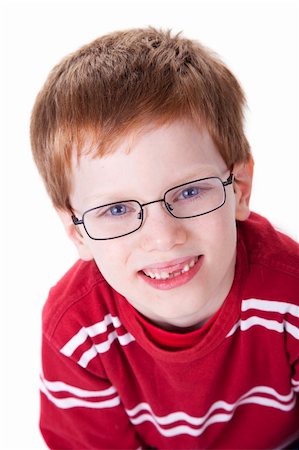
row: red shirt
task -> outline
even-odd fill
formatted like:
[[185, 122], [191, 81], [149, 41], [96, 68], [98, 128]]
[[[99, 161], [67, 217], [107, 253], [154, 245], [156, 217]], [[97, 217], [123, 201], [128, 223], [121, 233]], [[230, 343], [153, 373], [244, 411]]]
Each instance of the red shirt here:
[[299, 436], [299, 246], [288, 237], [278, 232], [264, 218], [252, 213], [247, 221], [238, 223], [238, 249], [234, 283], [220, 310], [200, 329], [186, 334], [175, 334], [158, 328], [147, 321], [119, 294], [106, 282], [93, 262], [78, 261], [51, 291], [43, 313], [43, 374], [41, 378], [41, 431], [51, 449], [133, 449], [138, 447], [164, 449], [227, 449], [282, 448]]

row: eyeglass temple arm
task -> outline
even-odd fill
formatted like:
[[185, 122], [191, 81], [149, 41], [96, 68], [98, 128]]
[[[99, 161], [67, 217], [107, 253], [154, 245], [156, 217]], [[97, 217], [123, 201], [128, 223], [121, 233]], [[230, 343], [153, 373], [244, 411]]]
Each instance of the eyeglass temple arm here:
[[229, 176], [226, 181], [222, 182], [223, 186], [226, 186], [232, 184], [234, 180], [234, 174], [231, 172]]
[[78, 225], [83, 224], [83, 220], [81, 219], [82, 220], [78, 219], [75, 215], [72, 215], [71, 217], [74, 224], [74, 225]]

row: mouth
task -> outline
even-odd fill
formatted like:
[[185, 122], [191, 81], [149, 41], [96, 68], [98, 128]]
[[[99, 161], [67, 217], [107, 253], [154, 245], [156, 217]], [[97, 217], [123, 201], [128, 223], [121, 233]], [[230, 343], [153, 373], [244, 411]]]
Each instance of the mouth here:
[[200, 256], [194, 256], [187, 258], [183, 258], [166, 264], [149, 266], [138, 272], [139, 274], [145, 282], [158, 289], [166, 290], [175, 288], [187, 283], [192, 279], [199, 270], [202, 264], [203, 256], [199, 255]]
[[[191, 259], [180, 264], [175, 264], [168, 267], [162, 269], [156, 268], [148, 269], [144, 269], [143, 272], [146, 276], [152, 278], [150, 279], [164, 280], [177, 277], [189, 271], [198, 261], [199, 258], [200, 257], [196, 256]], [[178, 265], [182, 266], [183, 267], [179, 268], [175, 266], [180, 266]]]

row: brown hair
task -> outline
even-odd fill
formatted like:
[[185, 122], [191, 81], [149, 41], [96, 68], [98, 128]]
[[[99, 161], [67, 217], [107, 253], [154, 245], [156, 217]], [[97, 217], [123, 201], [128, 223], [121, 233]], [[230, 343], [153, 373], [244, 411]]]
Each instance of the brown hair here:
[[76, 147], [78, 157], [87, 138], [91, 139], [90, 148], [94, 155], [101, 155], [112, 151], [118, 139], [150, 122], [161, 124], [185, 117], [205, 124], [228, 167], [237, 162], [248, 161], [250, 154], [250, 148], [243, 130], [243, 111], [245, 100], [242, 90], [237, 80], [216, 55], [195, 41], [185, 39], [179, 34], [172, 36], [170, 31], [161, 31], [150, 27], [145, 29], [135, 29], [112, 33], [99, 38], [63, 59], [51, 72], [44, 86], [38, 95], [33, 109], [31, 121], [31, 140], [33, 155], [54, 206], [60, 209], [70, 209], [69, 196], [71, 188], [71, 157]]

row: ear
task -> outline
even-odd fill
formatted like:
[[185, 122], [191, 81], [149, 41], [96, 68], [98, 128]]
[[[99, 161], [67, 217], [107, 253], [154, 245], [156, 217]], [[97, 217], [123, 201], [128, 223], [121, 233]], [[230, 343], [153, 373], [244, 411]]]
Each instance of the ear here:
[[93, 257], [88, 246], [87, 245], [84, 238], [81, 233], [78, 224], [77, 226], [73, 223], [70, 212], [62, 210], [56, 210], [63, 224], [65, 229], [68, 236], [78, 249], [79, 257], [83, 260], [88, 261], [93, 259]]
[[236, 211], [235, 215], [237, 220], [243, 221], [247, 219], [250, 213], [249, 204], [250, 197], [251, 193], [253, 172], [254, 162], [251, 156], [250, 159], [247, 163], [241, 163], [235, 164], [233, 169], [234, 179], [234, 187], [236, 202]]

